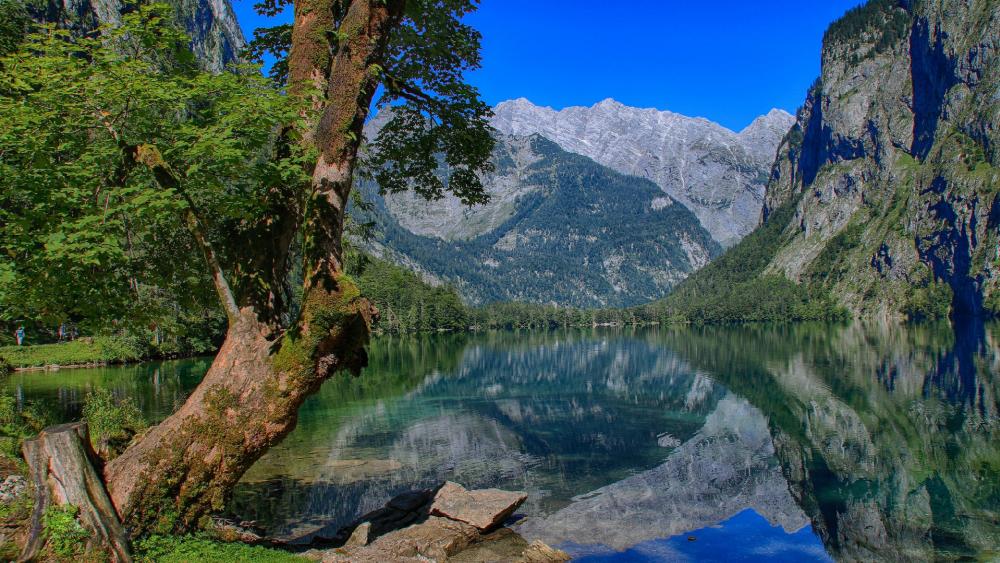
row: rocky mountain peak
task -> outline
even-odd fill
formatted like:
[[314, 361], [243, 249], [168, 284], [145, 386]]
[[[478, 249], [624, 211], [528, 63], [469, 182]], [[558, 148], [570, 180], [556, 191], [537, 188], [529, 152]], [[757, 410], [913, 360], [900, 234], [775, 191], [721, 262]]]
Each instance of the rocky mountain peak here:
[[789, 113], [779, 108], [772, 108], [768, 113], [757, 117], [749, 125], [738, 133], [742, 136], [755, 131], [766, 130], [776, 132], [784, 136], [795, 122], [795, 117]]
[[669, 111], [634, 108], [609, 98], [589, 107], [568, 107], [561, 110], [538, 106], [523, 97], [498, 104], [492, 125], [505, 134], [525, 136], [537, 133], [557, 143], [565, 150], [586, 156], [619, 172], [652, 180], [666, 193], [690, 209], [715, 240], [725, 245], [733, 244], [758, 224], [766, 181], [779, 143], [794, 121], [793, 116], [776, 109], [756, 120], [742, 132], [737, 133], [707, 119], [689, 117]]
[[795, 123], [795, 117], [783, 110], [774, 108], [764, 115], [759, 116], [749, 125], [740, 131], [738, 135], [743, 143], [758, 161], [774, 161], [777, 149], [781, 141]]

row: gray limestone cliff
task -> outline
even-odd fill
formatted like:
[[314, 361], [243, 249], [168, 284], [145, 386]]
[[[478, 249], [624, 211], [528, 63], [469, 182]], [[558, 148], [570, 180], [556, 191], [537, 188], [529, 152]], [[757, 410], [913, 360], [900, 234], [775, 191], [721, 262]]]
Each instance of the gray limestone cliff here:
[[783, 232], [784, 240], [767, 269], [799, 282], [822, 286], [857, 315], [932, 317], [949, 311], [962, 316], [1000, 312], [997, 287], [1000, 276], [1000, 129], [1000, 2], [989, 0], [950, 2], [873, 0], [832, 25], [824, 38], [821, 79], [811, 89], [794, 126], [780, 148], [765, 199], [765, 218], [782, 206], [794, 207], [794, 216]]

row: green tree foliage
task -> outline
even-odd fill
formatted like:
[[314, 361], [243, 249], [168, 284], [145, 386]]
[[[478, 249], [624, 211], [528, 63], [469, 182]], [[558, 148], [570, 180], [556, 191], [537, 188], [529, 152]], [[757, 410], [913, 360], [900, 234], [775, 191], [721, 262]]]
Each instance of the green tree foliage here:
[[[900, 0], [869, 0], [863, 4], [847, 11], [842, 17], [831, 24], [825, 33], [823, 40], [825, 48], [837, 44], [849, 44], [852, 50], [858, 49], [862, 42], [874, 44], [874, 48], [867, 52], [867, 56], [873, 56], [891, 48], [908, 35], [912, 17]], [[856, 57], [853, 62], [857, 62]]]
[[[6, 321], [34, 320], [52, 326], [73, 319], [85, 330], [162, 327], [183, 332], [181, 325], [202, 323], [219, 314], [203, 260], [179, 218], [193, 203], [212, 219], [210, 237], [238, 239], [260, 213], [269, 186], [301, 182], [304, 154], [273, 155], [272, 144], [278, 125], [295, 122], [300, 116], [288, 99], [252, 68], [214, 75], [199, 71], [187, 49], [188, 39], [171, 25], [169, 7], [153, 4], [124, 17], [121, 28], [106, 29], [100, 38], [71, 37], [68, 32], [48, 27], [28, 36], [20, 49], [0, 59], [0, 259], [0, 313]], [[161, 159], [181, 180], [182, 191], [158, 186], [149, 168], [136, 159]]]
[[396, 334], [418, 332], [448, 331], [453, 332], [491, 330], [549, 329], [603, 325], [647, 324], [656, 320], [645, 315], [645, 309], [584, 309], [520, 302], [499, 302], [475, 308], [467, 306], [453, 287], [429, 285], [416, 273], [387, 261], [356, 253], [348, 263], [348, 272], [356, 277], [366, 296], [373, 300], [381, 313], [377, 329], [384, 333]]
[[913, 286], [908, 290], [902, 311], [910, 321], [921, 321], [943, 319], [948, 318], [954, 298], [953, 289], [946, 283], [933, 281], [921, 286]]
[[[429, 200], [440, 199], [447, 191], [467, 204], [483, 203], [489, 199], [478, 174], [492, 170], [490, 158], [495, 142], [489, 122], [493, 110], [479, 98], [478, 90], [464, 80], [464, 75], [480, 67], [481, 34], [467, 23], [465, 16], [477, 9], [476, 0], [408, 0], [405, 5], [404, 16], [391, 37], [384, 63], [371, 70], [379, 80], [382, 90], [372, 106], [376, 112], [385, 110], [390, 117], [370, 144], [365, 157], [364, 174], [375, 179], [383, 193], [413, 190]], [[279, 87], [288, 85], [293, 26], [284, 24], [257, 29], [246, 51], [252, 60], [263, 62], [267, 55], [275, 58], [269, 76]], [[259, 0], [255, 8], [260, 15], [272, 16], [281, 12], [292, 0]], [[333, 1], [334, 23], [342, 21], [350, 7], [350, 1]], [[330, 34], [333, 51], [346, 36], [340, 29]], [[447, 165], [445, 174], [440, 174], [442, 162]]]
[[586, 309], [518, 302], [503, 302], [490, 304], [474, 310], [472, 314], [476, 329], [503, 330], [541, 329], [545, 330], [574, 327], [588, 327], [604, 325], [630, 325], [647, 324], [653, 320], [642, 316], [640, 309], [618, 309], [614, 308]]
[[[489, 199], [478, 174], [492, 170], [491, 156], [495, 143], [492, 128], [487, 124], [493, 110], [478, 96], [478, 90], [463, 79], [465, 74], [480, 67], [481, 34], [467, 23], [464, 16], [476, 9], [478, 2], [466, 0], [411, 0], [406, 3], [405, 18], [392, 39], [384, 67], [380, 69], [381, 81], [386, 94], [377, 101], [376, 109], [392, 108], [392, 115], [372, 143], [371, 157], [368, 165], [383, 192], [398, 192], [410, 189], [430, 200], [439, 199], [448, 191], [466, 204], [483, 203]], [[446, 163], [447, 174], [439, 175], [439, 163]]]
[[811, 283], [825, 287], [829, 287], [841, 279], [849, 270], [849, 263], [843, 260], [850, 251], [860, 246], [865, 229], [862, 223], [852, 223], [842, 229], [839, 233], [829, 240], [817, 257], [810, 264], [806, 276]]
[[31, 22], [30, 16], [27, 9], [22, 0], [0, 0], [0, 56], [6, 55], [16, 50], [23, 40]]
[[453, 287], [443, 286], [436, 287], [426, 283], [415, 273], [386, 261], [366, 256], [358, 256], [348, 264], [348, 272], [357, 277], [358, 281], [366, 296], [373, 301], [380, 312], [380, 319], [377, 328], [383, 332], [396, 333], [431, 331], [465, 331], [470, 327], [469, 310]]

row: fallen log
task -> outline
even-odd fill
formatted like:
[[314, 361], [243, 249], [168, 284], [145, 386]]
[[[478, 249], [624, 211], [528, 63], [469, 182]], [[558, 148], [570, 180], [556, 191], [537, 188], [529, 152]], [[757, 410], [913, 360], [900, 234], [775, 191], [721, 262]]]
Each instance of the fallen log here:
[[79, 509], [78, 517], [81, 523], [92, 535], [92, 544], [107, 551], [113, 562], [128, 563], [132, 561], [127, 537], [95, 465], [99, 461], [92, 448], [87, 425], [83, 423], [72, 423], [45, 428], [36, 439], [25, 441], [22, 449], [35, 485], [35, 505], [32, 515], [29, 537], [18, 561], [32, 561], [40, 554], [45, 542], [43, 517], [49, 506], [72, 505]]

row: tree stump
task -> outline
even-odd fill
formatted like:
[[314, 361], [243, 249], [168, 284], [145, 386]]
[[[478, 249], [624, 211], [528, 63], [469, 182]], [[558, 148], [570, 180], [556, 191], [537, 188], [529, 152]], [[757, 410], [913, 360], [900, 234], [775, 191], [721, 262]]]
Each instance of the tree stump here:
[[98, 459], [91, 446], [88, 428], [85, 423], [72, 423], [45, 428], [36, 439], [24, 441], [23, 450], [35, 487], [35, 504], [29, 536], [19, 561], [30, 561], [37, 557], [44, 544], [43, 515], [49, 506], [71, 504], [79, 509], [79, 518], [83, 526], [92, 533], [94, 543], [107, 550], [113, 562], [128, 563], [132, 562], [127, 537], [95, 465]]

